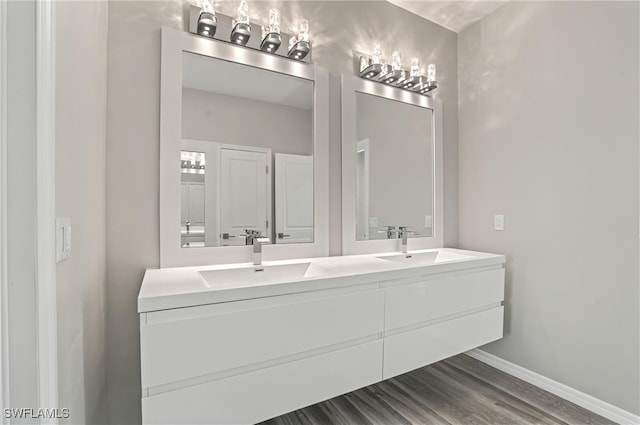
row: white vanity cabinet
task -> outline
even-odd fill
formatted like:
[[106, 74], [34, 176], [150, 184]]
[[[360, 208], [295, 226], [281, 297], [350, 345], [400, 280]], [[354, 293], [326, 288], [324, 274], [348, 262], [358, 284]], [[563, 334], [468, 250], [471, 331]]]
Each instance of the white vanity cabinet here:
[[504, 268], [494, 268], [462, 271], [415, 278], [402, 279], [388, 282], [385, 291], [385, 326], [383, 380], [444, 359], [451, 356], [501, 338], [503, 329]]
[[382, 366], [382, 338], [384, 311], [384, 291], [377, 283], [353, 288], [337, 289], [145, 313], [141, 316], [141, 355], [143, 396], [142, 403], [144, 424], [221, 424], [254, 423], [345, 393], [381, 380]]
[[[206, 287], [199, 294], [202, 305], [193, 304], [195, 288], [204, 282], [193, 268], [148, 271], [139, 299], [142, 379], [142, 411], [144, 424], [235, 424], [256, 423], [357, 389], [438, 361], [502, 337], [504, 281], [503, 256], [494, 256], [480, 263], [419, 267], [394, 266], [368, 255], [319, 260], [318, 264], [327, 269], [327, 274], [308, 281], [296, 281], [273, 285], [273, 296], [266, 296], [251, 286], [217, 289], [221, 293], [229, 289], [238, 291], [235, 300], [229, 301], [228, 296], [215, 299], [216, 291]], [[182, 274], [192, 277], [183, 279], [182, 292], [168, 293], [166, 288]]]

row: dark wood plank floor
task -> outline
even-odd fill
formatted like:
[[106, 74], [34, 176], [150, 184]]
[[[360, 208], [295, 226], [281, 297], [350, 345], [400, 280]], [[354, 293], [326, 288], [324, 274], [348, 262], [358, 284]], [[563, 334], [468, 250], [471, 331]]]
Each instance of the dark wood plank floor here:
[[534, 424], [606, 425], [614, 423], [574, 404], [464, 355], [460, 355], [417, 370], [270, 420], [261, 425], [373, 425], [446, 424], [499, 425]]

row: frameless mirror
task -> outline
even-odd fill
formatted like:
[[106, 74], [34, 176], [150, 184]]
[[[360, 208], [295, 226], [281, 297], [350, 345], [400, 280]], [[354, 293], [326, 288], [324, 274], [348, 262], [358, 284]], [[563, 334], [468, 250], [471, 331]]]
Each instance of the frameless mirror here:
[[313, 127], [314, 81], [185, 51], [182, 55], [182, 116], [180, 165], [180, 247], [213, 247], [246, 245], [248, 233], [257, 232], [272, 243], [310, 243], [314, 241], [314, 164]]
[[402, 227], [406, 229], [409, 237], [433, 237], [434, 166], [433, 109], [362, 92], [355, 93], [356, 121], [356, 141], [355, 145], [356, 167], [356, 240], [388, 239], [397, 237], [397, 230]]

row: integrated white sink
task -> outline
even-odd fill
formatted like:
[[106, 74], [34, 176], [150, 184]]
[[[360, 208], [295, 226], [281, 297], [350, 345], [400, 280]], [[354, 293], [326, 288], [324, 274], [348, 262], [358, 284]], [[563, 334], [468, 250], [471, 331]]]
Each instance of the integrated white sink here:
[[325, 277], [333, 274], [330, 270], [307, 261], [306, 263], [301, 263], [278, 265], [267, 265], [236, 268], [200, 271], [199, 273], [204, 282], [210, 287], [220, 287], [242, 285], [261, 285], [279, 283], [321, 277]]
[[402, 254], [398, 254], [381, 256], [377, 256], [376, 258], [401, 264], [414, 265], [426, 265], [461, 260], [470, 259], [474, 257], [462, 254], [443, 251], [430, 251], [428, 252], [422, 252]]

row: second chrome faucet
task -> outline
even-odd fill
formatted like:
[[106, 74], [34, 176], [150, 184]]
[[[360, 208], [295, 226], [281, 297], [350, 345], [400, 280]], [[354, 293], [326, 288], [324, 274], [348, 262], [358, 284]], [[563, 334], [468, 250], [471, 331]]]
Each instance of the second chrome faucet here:
[[268, 237], [264, 237], [260, 231], [256, 230], [245, 229], [246, 237], [246, 245], [253, 245], [253, 260], [254, 266], [261, 266], [262, 262], [262, 244], [268, 244], [270, 241]]

